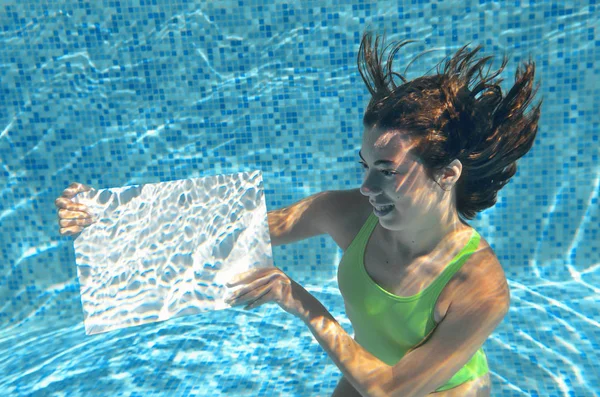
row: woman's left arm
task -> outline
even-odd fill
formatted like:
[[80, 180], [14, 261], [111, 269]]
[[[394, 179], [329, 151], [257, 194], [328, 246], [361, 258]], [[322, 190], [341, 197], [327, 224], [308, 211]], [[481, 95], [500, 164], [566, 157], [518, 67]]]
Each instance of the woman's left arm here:
[[356, 342], [341, 326], [318, 300], [302, 287], [289, 278], [278, 267], [255, 271], [231, 285], [235, 285], [245, 281], [247, 285], [235, 292], [229, 299], [236, 304], [251, 303], [245, 308], [251, 308], [270, 301], [275, 301], [286, 311], [302, 319], [309, 328], [318, 342], [334, 362], [348, 381], [362, 396], [385, 397], [395, 396], [410, 397], [426, 396], [448, 381], [477, 351], [505, 316], [509, 306], [508, 292], [499, 292], [499, 288], [486, 288], [480, 284], [477, 292], [465, 295], [458, 301], [453, 301], [444, 319], [439, 323], [427, 342], [406, 354], [396, 365], [390, 366], [371, 354]]
[[332, 359], [348, 381], [362, 396], [385, 397], [395, 396], [408, 397], [419, 397], [426, 396], [444, 384], [468, 362], [502, 320], [508, 311], [508, 301], [502, 300], [481, 304], [480, 297], [471, 299], [476, 304], [466, 305], [456, 304], [450, 308], [444, 319], [436, 327], [427, 342], [405, 354], [397, 364], [390, 366], [380, 360], [361, 347], [341, 326], [322, 305], [313, 297], [314, 302], [307, 298], [307, 315], [303, 319], [319, 343]]

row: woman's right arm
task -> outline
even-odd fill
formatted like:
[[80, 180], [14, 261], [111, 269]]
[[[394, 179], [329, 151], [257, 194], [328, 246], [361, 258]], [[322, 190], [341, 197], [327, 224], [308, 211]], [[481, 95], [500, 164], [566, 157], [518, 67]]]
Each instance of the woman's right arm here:
[[[330, 230], [334, 220], [333, 212], [335, 208], [334, 191], [325, 191], [310, 196], [284, 208], [268, 212], [268, 222], [272, 247], [287, 244], [323, 234], [330, 234]], [[83, 204], [73, 202], [72, 198], [79, 193], [91, 190], [89, 186], [74, 182], [63, 191], [62, 195], [55, 200], [55, 204], [58, 209], [59, 225], [59, 234], [69, 236], [78, 235], [86, 227], [90, 225], [95, 221], [88, 207]]]
[[310, 196], [299, 201], [287, 207], [268, 212], [268, 221], [272, 247], [273, 246], [288, 244], [322, 234], [331, 234], [330, 230], [335, 220], [333, 213], [335, 208], [334, 191], [324, 191]]

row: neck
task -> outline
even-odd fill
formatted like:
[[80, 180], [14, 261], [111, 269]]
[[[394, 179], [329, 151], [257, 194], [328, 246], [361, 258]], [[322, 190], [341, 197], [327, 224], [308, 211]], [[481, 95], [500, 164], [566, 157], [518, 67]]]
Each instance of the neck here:
[[445, 241], [451, 244], [450, 239], [457, 237], [458, 232], [465, 230], [468, 226], [461, 221], [455, 211], [453, 216], [446, 219], [434, 218], [426, 219], [423, 223], [401, 230], [382, 230], [385, 234], [384, 240], [388, 243], [392, 251], [409, 262], [424, 256], [429, 255], [449, 244], [441, 244]]

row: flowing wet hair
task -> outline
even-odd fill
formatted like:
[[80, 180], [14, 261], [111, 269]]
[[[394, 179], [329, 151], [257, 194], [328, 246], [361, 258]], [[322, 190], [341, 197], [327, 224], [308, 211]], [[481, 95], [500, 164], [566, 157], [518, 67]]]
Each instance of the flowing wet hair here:
[[[376, 37], [373, 44], [373, 33], [365, 32], [362, 38], [357, 60], [359, 71], [371, 95], [363, 120], [364, 128], [377, 128], [403, 131], [416, 142], [412, 152], [424, 166], [428, 177], [435, 181], [434, 175], [457, 158], [462, 164], [462, 173], [455, 186], [457, 211], [461, 220], [474, 218], [477, 213], [495, 205], [497, 198], [497, 192], [505, 186], [517, 170], [516, 161], [530, 150], [536, 136], [542, 100], [527, 115], [525, 111], [539, 88], [539, 84], [532, 90], [536, 64], [530, 60], [524, 64], [524, 69], [517, 68], [514, 86], [503, 96], [500, 84], [504, 79], [492, 80], [502, 72], [508, 62], [508, 57], [504, 55], [501, 67], [491, 75], [482, 76], [482, 69], [492, 56], [479, 59], [473, 58], [482, 47], [478, 46], [470, 52], [465, 44], [445, 65], [444, 70], [440, 72], [439, 63], [436, 75], [424, 75], [410, 81], [392, 69], [393, 58], [402, 47], [413, 40], [408, 40], [383, 47], [384, 38]], [[383, 64], [383, 53], [391, 47], [387, 61]], [[403, 82], [398, 86], [394, 80], [395, 76]]]

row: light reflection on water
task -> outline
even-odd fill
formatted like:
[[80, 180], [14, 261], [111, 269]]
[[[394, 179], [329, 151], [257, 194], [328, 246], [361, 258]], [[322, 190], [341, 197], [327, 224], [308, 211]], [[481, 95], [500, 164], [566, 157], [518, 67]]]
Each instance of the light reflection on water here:
[[223, 301], [229, 290], [224, 284], [234, 276], [253, 268], [273, 266], [272, 254], [262, 182], [261, 171], [223, 175], [112, 189], [94, 190], [80, 194], [73, 200], [87, 205], [98, 220], [79, 235], [74, 241], [87, 335], [188, 315], [231, 307]]

